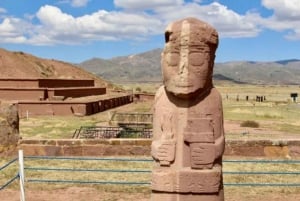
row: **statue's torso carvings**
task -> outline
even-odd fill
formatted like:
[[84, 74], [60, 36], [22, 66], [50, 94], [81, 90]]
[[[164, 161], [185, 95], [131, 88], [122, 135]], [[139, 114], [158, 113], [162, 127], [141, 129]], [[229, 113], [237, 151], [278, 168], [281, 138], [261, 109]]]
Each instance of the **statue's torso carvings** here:
[[[154, 121], [154, 137], [152, 145], [152, 154], [157, 163], [154, 170], [152, 180], [152, 185], [154, 190], [162, 190], [170, 192], [180, 192], [203, 193], [218, 192], [221, 184], [221, 159], [224, 148], [224, 141], [223, 122], [221, 99], [219, 93], [213, 88], [209, 91], [209, 95], [202, 97], [201, 96], [192, 102], [186, 101], [185, 105], [181, 103], [170, 102], [164, 89], [165, 88], [161, 88], [159, 93], [156, 98], [155, 102]], [[209, 103], [216, 103], [218, 104], [212, 105]]]
[[152, 190], [151, 201], [224, 201], [222, 175], [222, 155], [224, 151], [224, 136], [222, 106], [221, 96], [217, 90], [212, 86], [212, 70], [214, 62], [214, 56], [218, 41], [217, 34], [214, 29], [205, 23], [193, 18], [189, 18], [170, 24], [166, 32], [166, 43], [165, 48], [162, 54], [162, 62], [164, 85], [160, 88], [156, 94], [154, 107], [153, 138], [151, 153], [155, 161], [152, 176]]

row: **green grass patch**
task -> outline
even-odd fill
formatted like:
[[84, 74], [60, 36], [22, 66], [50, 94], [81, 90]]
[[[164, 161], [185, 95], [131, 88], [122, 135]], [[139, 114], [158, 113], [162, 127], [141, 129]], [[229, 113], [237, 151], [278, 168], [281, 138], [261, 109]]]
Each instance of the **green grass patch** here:
[[289, 133], [300, 134], [300, 125], [296, 125], [285, 123], [281, 124], [279, 124], [277, 125], [278, 129], [278, 130], [283, 131]]
[[69, 117], [47, 116], [43, 116], [39, 117], [35, 117], [26, 119], [22, 119], [20, 125], [20, 133], [23, 138], [44, 138], [48, 139], [59, 138], [71, 138], [75, 130], [81, 126], [91, 126], [95, 125], [95, 121], [89, 118], [81, 117], [77, 117], [73, 116]]
[[[116, 108], [114, 109], [88, 116], [81, 117], [75, 116], [41, 116], [26, 118], [20, 120], [20, 134], [22, 138], [29, 139], [35, 138], [36, 139], [67, 139], [72, 137], [74, 132], [82, 126], [95, 126], [101, 124], [109, 124], [109, 121], [114, 111], [120, 110], [120, 108]], [[122, 109], [123, 112], [134, 112], [149, 113], [152, 107], [152, 102], [138, 102], [123, 106]]]

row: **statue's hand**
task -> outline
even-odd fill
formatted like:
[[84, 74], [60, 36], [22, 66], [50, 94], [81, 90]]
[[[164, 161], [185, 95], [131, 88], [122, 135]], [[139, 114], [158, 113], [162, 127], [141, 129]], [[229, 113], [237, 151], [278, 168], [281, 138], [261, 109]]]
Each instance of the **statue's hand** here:
[[173, 140], [160, 140], [162, 141], [157, 141], [152, 143], [152, 149], [151, 153], [154, 159], [159, 161], [161, 165], [170, 165], [170, 163], [174, 161], [175, 157], [175, 141]]
[[192, 143], [190, 144], [191, 152], [191, 167], [197, 169], [207, 168], [211, 168], [215, 159], [215, 149], [214, 144], [202, 143]]
[[224, 146], [225, 142], [224, 140], [224, 136], [222, 136], [215, 140], [215, 143], [190, 143], [191, 157], [191, 167], [196, 169], [211, 168], [212, 168], [213, 164], [215, 160], [221, 157], [224, 151]]

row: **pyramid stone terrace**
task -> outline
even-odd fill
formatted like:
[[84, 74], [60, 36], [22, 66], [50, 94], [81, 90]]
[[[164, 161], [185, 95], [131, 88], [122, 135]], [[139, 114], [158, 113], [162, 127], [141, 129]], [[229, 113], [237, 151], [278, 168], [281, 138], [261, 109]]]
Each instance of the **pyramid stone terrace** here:
[[89, 115], [126, 104], [131, 103], [133, 99], [132, 94], [121, 92], [110, 91], [108, 94], [106, 87], [96, 87], [93, 79], [20, 79], [10, 78], [0, 80], [0, 100], [5, 101], [12, 101], [18, 103], [18, 109], [20, 117], [42, 115], [77, 115], [82, 116]]

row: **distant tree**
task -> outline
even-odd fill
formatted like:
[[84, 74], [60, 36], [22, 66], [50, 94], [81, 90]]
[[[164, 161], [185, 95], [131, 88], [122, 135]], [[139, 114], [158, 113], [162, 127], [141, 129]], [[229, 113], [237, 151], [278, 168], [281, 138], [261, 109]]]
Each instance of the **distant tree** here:
[[138, 92], [141, 92], [141, 88], [140, 87], [136, 87], [136, 89], [134, 89]]

